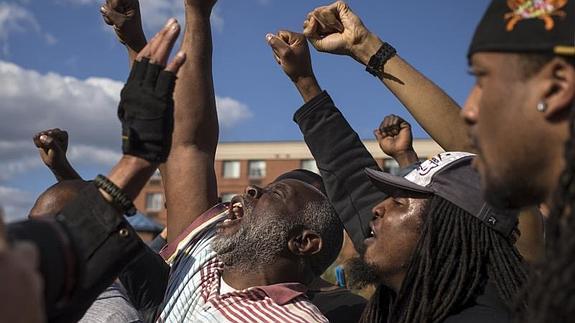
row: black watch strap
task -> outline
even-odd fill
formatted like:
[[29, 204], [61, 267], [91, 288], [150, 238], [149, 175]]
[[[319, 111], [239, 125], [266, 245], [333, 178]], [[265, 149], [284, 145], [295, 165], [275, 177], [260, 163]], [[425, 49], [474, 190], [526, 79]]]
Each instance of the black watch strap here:
[[103, 190], [109, 194], [112, 198], [113, 203], [122, 210], [123, 213], [128, 216], [132, 216], [136, 214], [137, 211], [133, 203], [120, 188], [103, 175], [99, 174], [94, 180], [94, 184], [99, 188]]
[[370, 58], [369, 62], [366, 67], [366, 71], [376, 77], [381, 78], [383, 73], [383, 67], [386, 62], [394, 56], [395, 56], [397, 52], [395, 48], [385, 41], [378, 51]]

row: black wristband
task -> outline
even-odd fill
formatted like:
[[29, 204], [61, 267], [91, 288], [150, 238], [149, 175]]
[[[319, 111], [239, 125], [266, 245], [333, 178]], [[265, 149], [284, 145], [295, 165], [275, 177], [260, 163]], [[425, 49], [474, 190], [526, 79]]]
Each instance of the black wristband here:
[[112, 202], [122, 210], [122, 212], [128, 216], [132, 216], [136, 214], [137, 211], [133, 203], [126, 195], [123, 191], [106, 177], [100, 174], [94, 179], [94, 184], [99, 188], [103, 190], [109, 194], [112, 198]]
[[385, 41], [378, 51], [370, 58], [369, 62], [366, 67], [366, 71], [376, 77], [381, 78], [383, 73], [383, 67], [385, 63], [397, 53], [395, 48], [386, 42]]

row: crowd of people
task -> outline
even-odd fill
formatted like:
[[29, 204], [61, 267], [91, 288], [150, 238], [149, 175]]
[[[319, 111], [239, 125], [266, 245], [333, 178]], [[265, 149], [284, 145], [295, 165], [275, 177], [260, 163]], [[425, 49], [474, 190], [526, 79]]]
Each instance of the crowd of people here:
[[[400, 56], [400, 51], [368, 29], [347, 4], [341, 1], [311, 10], [303, 24], [303, 33], [284, 30], [265, 36], [276, 61], [301, 95], [303, 102], [293, 117], [317, 163], [320, 175], [299, 168], [285, 173], [265, 187], [249, 186], [228, 203], [219, 203], [214, 165], [219, 130], [212, 75], [211, 12], [217, 0], [185, 0], [185, 25], [180, 49], [171, 61], [167, 61], [182, 28], [171, 18], [149, 42], [143, 32], [139, 0], [107, 0], [100, 12], [127, 50], [131, 68], [118, 108], [123, 156], [107, 174], [88, 181], [81, 178], [66, 158], [68, 135], [63, 129], [41, 130], [33, 139], [41, 158], [59, 182], [40, 195], [26, 221], [0, 225], [0, 322], [523, 322], [575, 322], [575, 13], [575, 0], [493, 0], [483, 15], [468, 50], [469, 66], [476, 81], [463, 108]], [[421, 162], [412, 144], [411, 125], [397, 115], [386, 116], [374, 133], [383, 151], [397, 161], [401, 169], [395, 176], [382, 170], [314, 75], [308, 42], [316, 51], [352, 57], [396, 96], [414, 118], [446, 152]], [[148, 245], [140, 239], [125, 217], [135, 214], [134, 199], [157, 168], [162, 176], [168, 215], [167, 229]], [[343, 262], [345, 283], [338, 285], [322, 277], [349, 241], [356, 253]], [[373, 286], [368, 300], [352, 292], [350, 288]]]

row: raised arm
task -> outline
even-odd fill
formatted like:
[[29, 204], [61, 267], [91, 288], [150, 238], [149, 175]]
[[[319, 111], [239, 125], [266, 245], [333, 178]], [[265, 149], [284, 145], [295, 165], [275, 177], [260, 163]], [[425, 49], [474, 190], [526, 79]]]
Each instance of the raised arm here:
[[[448, 151], [471, 151], [471, 147], [468, 141], [467, 126], [459, 116], [460, 108], [444, 91], [409, 64], [398, 55], [393, 55], [383, 66], [383, 71], [379, 71], [379, 78], [383, 83], [402, 103], [419, 123], [441, 147]], [[304, 23], [304, 33], [317, 51], [350, 56], [364, 66], [368, 64], [372, 56], [377, 53], [384, 43], [379, 37], [367, 29], [358, 16], [354, 14], [346, 3], [339, 1], [330, 5], [318, 8], [311, 12]]]
[[216, 0], [185, 0], [186, 27], [181, 49], [187, 56], [186, 62], [180, 70], [174, 95], [175, 105], [175, 121], [171, 153], [165, 165], [161, 170], [166, 194], [166, 202], [168, 213], [168, 241], [173, 241], [198, 216], [217, 203], [217, 187], [214, 166], [215, 154], [218, 137], [218, 124], [212, 76], [212, 47], [210, 15]]
[[45, 130], [36, 134], [33, 139], [34, 143], [38, 149], [41, 159], [54, 175], [58, 182], [65, 180], [83, 179], [81, 177], [70, 164], [66, 156], [68, 144], [68, 133], [62, 129], [54, 128], [56, 129]]
[[113, 27], [119, 41], [126, 46], [128, 54], [130, 67], [138, 54], [146, 45], [146, 38], [142, 26], [139, 2], [138, 0], [106, 0], [105, 4], [101, 6], [100, 11], [105, 22], [107, 24]]
[[344, 117], [334, 104], [327, 92], [322, 92], [313, 72], [306, 40], [303, 35], [286, 31], [281, 31], [276, 35], [268, 34], [267, 39], [275, 55], [277, 61], [299, 91], [305, 103], [294, 115], [294, 120], [299, 126], [305, 141], [316, 161], [325, 185], [328, 196], [352, 240], [357, 251], [361, 252], [364, 247], [363, 241], [369, 231], [369, 222], [373, 217], [371, 209], [387, 196], [374, 187], [364, 171], [365, 168], [379, 169], [378, 165]]

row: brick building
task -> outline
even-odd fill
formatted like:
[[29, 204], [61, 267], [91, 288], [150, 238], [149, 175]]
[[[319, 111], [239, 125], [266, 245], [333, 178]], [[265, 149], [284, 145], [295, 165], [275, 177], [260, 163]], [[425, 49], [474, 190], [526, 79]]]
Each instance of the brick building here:
[[[317, 172], [317, 167], [309, 150], [303, 141], [283, 141], [279, 142], [256, 142], [220, 143], [216, 155], [215, 167], [218, 184], [218, 192], [223, 201], [229, 201], [235, 194], [242, 193], [247, 185], [265, 186], [281, 174], [292, 169], [302, 168]], [[163, 190], [161, 178], [158, 171], [150, 180], [139, 196], [135, 199], [135, 204], [139, 211], [154, 218], [165, 225], [166, 213], [164, 206]], [[392, 173], [397, 170], [397, 164], [380, 150], [376, 140], [365, 140], [364, 144], [377, 161], [381, 168]], [[422, 160], [443, 151], [436, 143], [429, 139], [415, 139], [414, 148]]]

